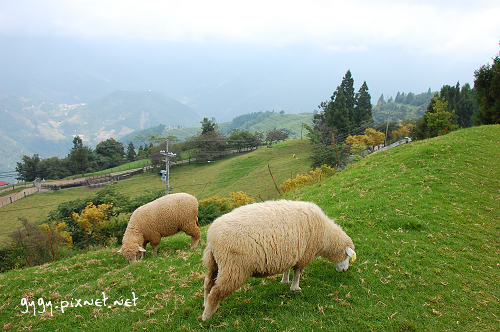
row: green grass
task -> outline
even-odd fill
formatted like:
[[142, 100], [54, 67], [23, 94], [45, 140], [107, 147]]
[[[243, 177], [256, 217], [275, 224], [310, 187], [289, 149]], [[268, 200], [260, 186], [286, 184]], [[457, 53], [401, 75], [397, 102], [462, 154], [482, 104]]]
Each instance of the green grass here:
[[[259, 201], [261, 196], [263, 200], [279, 198], [268, 169], [268, 163], [278, 186], [293, 174], [304, 173], [310, 169], [310, 143], [306, 140], [291, 140], [274, 145], [270, 148], [261, 148], [250, 153], [233, 156], [210, 163], [175, 166], [171, 166], [170, 185], [174, 187], [169, 193], [182, 192], [187, 192], [201, 199], [217, 195], [221, 197], [229, 197], [230, 192], [246, 191], [248, 195]], [[42, 193], [31, 195], [0, 208], [0, 241], [9, 241], [8, 234], [18, 228], [21, 224], [18, 218], [26, 218], [32, 222], [43, 221], [48, 212], [57, 208], [60, 203], [71, 201], [89, 194], [90, 190], [99, 190], [79, 187], [47, 193]], [[121, 192], [132, 197], [140, 195], [148, 191], [164, 189], [166, 183], [161, 181], [157, 173], [147, 172], [118, 182], [116, 185]], [[132, 168], [141, 167], [133, 163]], [[298, 159], [292, 158], [294, 153]]]
[[[301, 282], [302, 292], [291, 292], [288, 285], [280, 285], [280, 276], [262, 279], [252, 278], [237, 292], [226, 299], [210, 321], [202, 322], [199, 318], [203, 311], [203, 268], [201, 261], [207, 227], [202, 227], [202, 240], [195, 250], [188, 250], [190, 238], [182, 233], [162, 240], [157, 258], [149, 257], [131, 266], [111, 248], [85, 254], [66, 260], [27, 269], [10, 271], [0, 275], [0, 320], [7, 330], [93, 330], [130, 331], [134, 330], [213, 331], [365, 331], [497, 331], [500, 324], [500, 168], [500, 126], [485, 126], [454, 132], [445, 136], [401, 146], [369, 156], [333, 177], [311, 186], [300, 188], [287, 198], [317, 202], [354, 240], [358, 259], [345, 273], [337, 273], [333, 265], [319, 257], [306, 267]], [[62, 301], [77, 303], [103, 297], [103, 291], [108, 298], [107, 307], [89, 306], [68, 308], [63, 314], [59, 308]], [[53, 317], [26, 309], [21, 303], [23, 296], [33, 301], [37, 310], [42, 311], [37, 301], [52, 301]], [[237, 182], [241, 168], [230, 159], [225, 162], [235, 167], [234, 171], [223, 173], [228, 182]], [[112, 304], [114, 300], [132, 299], [132, 291], [137, 299], [135, 306], [126, 307]], [[221, 172], [206, 173], [201, 181], [214, 181]]]

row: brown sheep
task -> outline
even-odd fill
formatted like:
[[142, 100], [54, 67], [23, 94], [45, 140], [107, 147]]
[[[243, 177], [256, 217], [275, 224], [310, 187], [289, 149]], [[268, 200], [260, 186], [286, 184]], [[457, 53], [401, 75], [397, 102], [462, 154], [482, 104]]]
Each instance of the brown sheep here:
[[117, 252], [122, 254], [131, 263], [136, 262], [138, 253], [144, 254], [147, 243], [151, 243], [153, 250], [153, 255], [157, 254], [157, 246], [160, 242], [161, 238], [175, 234], [182, 231], [191, 236], [191, 249], [195, 248], [201, 237], [201, 232], [197, 225], [198, 203], [197, 199], [193, 196], [186, 193], [177, 193], [164, 196], [159, 198], [136, 209], [131, 216], [122, 241], [122, 248]]
[[339, 272], [347, 270], [349, 263], [349, 256], [355, 260], [354, 244], [351, 239], [340, 227], [327, 217], [319, 207], [312, 203], [281, 200], [253, 204], [240, 207], [214, 221], [207, 231], [207, 245], [204, 252], [203, 261], [208, 270], [204, 284], [204, 311], [202, 317], [204, 321], [210, 319], [219, 306], [220, 302], [239, 288], [249, 277], [265, 277], [284, 272], [282, 283], [288, 283], [289, 270], [293, 267], [294, 273], [290, 290], [300, 290], [299, 281], [303, 268], [319, 255], [334, 263]]

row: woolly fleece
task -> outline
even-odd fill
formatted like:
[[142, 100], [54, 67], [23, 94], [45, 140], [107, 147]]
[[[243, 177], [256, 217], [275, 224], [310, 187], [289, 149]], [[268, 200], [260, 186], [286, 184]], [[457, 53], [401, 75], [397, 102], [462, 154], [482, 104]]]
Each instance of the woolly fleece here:
[[294, 268], [294, 276], [291, 289], [300, 291], [299, 280], [302, 269], [318, 255], [326, 258], [335, 264], [339, 272], [348, 269], [348, 258], [346, 248], [355, 249], [352, 239], [314, 203], [281, 200], [253, 204], [240, 207], [214, 221], [207, 231], [207, 245], [204, 252], [203, 262], [208, 270], [205, 278], [204, 311], [201, 319], [208, 320], [218, 308], [219, 302], [236, 291], [249, 277], [265, 277], [284, 272], [282, 283], [288, 283], [289, 269]]
[[185, 193], [177, 193], [164, 196], [159, 198], [136, 209], [131, 216], [122, 241], [121, 254], [132, 263], [136, 261], [141, 245], [145, 250], [148, 242], [152, 244], [154, 256], [157, 251], [157, 246], [160, 242], [161, 238], [175, 234], [183, 230], [187, 235], [191, 236], [191, 249], [195, 248], [201, 236], [201, 232], [197, 225], [198, 203], [197, 199], [193, 196]]

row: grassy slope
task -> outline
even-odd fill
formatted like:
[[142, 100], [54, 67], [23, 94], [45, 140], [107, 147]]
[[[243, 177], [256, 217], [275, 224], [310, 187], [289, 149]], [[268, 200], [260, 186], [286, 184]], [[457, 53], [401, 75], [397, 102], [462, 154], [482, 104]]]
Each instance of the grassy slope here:
[[[310, 125], [312, 120], [312, 113], [288, 114], [283, 114], [275, 113], [263, 121], [248, 128], [239, 128], [242, 130], [247, 130], [251, 132], [258, 131], [264, 133], [274, 129], [286, 128], [291, 131], [290, 138], [300, 138], [301, 132], [301, 128], [303, 123]], [[166, 129], [162, 134], [166, 137], [170, 135], [176, 136], [179, 140], [184, 140], [186, 137], [196, 135], [201, 129], [201, 127], [186, 127], [179, 129]], [[219, 128], [222, 132], [227, 133], [233, 122], [227, 122], [218, 124]], [[302, 136], [305, 136], [304, 132]]]
[[[310, 169], [310, 161], [308, 157], [310, 153], [310, 143], [306, 140], [293, 140], [277, 144], [270, 148], [262, 148], [247, 154], [234, 156], [208, 164], [195, 164], [171, 167], [170, 185], [175, 187], [170, 192], [187, 192], [201, 199], [217, 195], [221, 197], [229, 197], [229, 193], [242, 190], [259, 201], [259, 195], [264, 200], [279, 197], [276, 190], [267, 166], [269, 164], [278, 185], [286, 180], [291, 174], [304, 173]], [[90, 188], [77, 188], [48, 193], [41, 193], [21, 199], [0, 209], [0, 240], [8, 240], [7, 234], [15, 230], [21, 224], [17, 218], [21, 217], [26, 218], [30, 221], [43, 221], [48, 212], [55, 209], [60, 203], [76, 199], [89, 194]], [[119, 182], [117, 185], [120, 191], [131, 196], [135, 196], [150, 190], [155, 190], [165, 188], [165, 183], [160, 180], [156, 173], [145, 173]], [[292, 158], [294, 153], [299, 160]]]
[[[497, 330], [500, 325], [500, 258], [500, 169], [497, 164], [500, 159], [500, 126], [486, 126], [455, 132], [446, 136], [414, 143], [371, 156], [354, 165], [332, 180], [293, 194], [293, 199], [311, 200], [323, 207], [328, 215], [335, 216], [355, 241], [359, 261], [350, 272], [352, 280], [342, 293], [349, 294], [349, 305], [353, 312], [344, 317], [345, 327], [354, 322], [360, 328], [382, 330], [389, 325], [395, 328], [415, 327], [419, 330]], [[335, 317], [335, 309], [327, 316]]]
[[[316, 202], [345, 229], [355, 242], [358, 259], [346, 273], [336, 273], [333, 265], [319, 257], [306, 268], [301, 281], [302, 292], [292, 292], [275, 277], [262, 279], [252, 278], [238, 292], [227, 298], [212, 319], [206, 323], [201, 322], [203, 287], [201, 259], [206, 227], [199, 248], [188, 251], [189, 238], [183, 233], [163, 240], [156, 258], [147, 257], [144, 261], [130, 266], [110, 249], [90, 253], [67, 260], [19, 271], [12, 271], [0, 275], [0, 320], [6, 328], [40, 330], [73, 329], [77, 326], [89, 330], [204, 330], [279, 330], [394, 331], [496, 331], [500, 323], [499, 287], [500, 271], [500, 180], [498, 162], [500, 155], [500, 126], [488, 126], [455, 132], [443, 137], [402, 146], [373, 155], [350, 167], [335, 177], [295, 192], [290, 198]], [[29, 311], [20, 305], [23, 295], [34, 301], [52, 301], [54, 317]], [[108, 298], [107, 307], [89, 306], [68, 308], [63, 314], [59, 307], [62, 301], [101, 299], [103, 291]], [[131, 298], [133, 291], [137, 298], [135, 306], [127, 307], [112, 304], [113, 300]]]

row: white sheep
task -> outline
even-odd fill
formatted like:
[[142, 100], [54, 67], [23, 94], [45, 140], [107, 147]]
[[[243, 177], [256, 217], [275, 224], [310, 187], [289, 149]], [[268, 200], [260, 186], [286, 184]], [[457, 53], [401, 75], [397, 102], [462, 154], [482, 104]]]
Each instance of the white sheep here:
[[281, 283], [288, 283], [290, 270], [292, 267], [294, 271], [291, 287], [292, 291], [300, 290], [299, 281], [303, 268], [319, 255], [334, 263], [338, 272], [348, 270], [349, 258], [355, 259], [354, 245], [350, 237], [314, 203], [282, 200], [251, 204], [240, 207], [214, 221], [207, 231], [207, 245], [204, 252], [203, 261], [208, 270], [204, 284], [204, 311], [202, 317], [204, 321], [210, 319], [219, 306], [219, 302], [234, 292], [250, 277], [265, 277], [284, 272]]
[[144, 254], [147, 243], [151, 243], [153, 250], [153, 255], [157, 254], [157, 246], [160, 242], [161, 238], [175, 234], [182, 231], [191, 236], [191, 249], [195, 248], [201, 237], [201, 232], [197, 225], [198, 201], [194, 196], [184, 193], [177, 193], [164, 196], [159, 198], [136, 209], [132, 214], [122, 240], [122, 248], [117, 252], [122, 254], [131, 263], [136, 262], [138, 253]]

